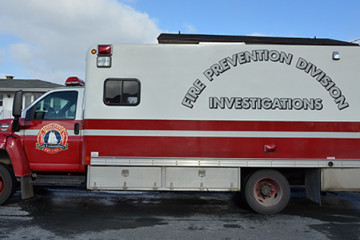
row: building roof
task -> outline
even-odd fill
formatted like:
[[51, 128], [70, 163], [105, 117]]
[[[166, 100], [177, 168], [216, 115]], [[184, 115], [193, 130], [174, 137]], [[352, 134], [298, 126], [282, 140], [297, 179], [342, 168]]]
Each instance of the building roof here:
[[58, 84], [45, 81], [41, 80], [38, 80], [34, 79], [35, 80], [28, 79], [0, 79], [0, 90], [5, 91], [3, 90], [14, 91], [21, 89], [24, 90], [34, 90], [39, 89], [37, 90], [47, 89], [51, 89], [57, 87], [62, 87], [63, 85]]
[[243, 42], [247, 44], [274, 44], [297, 45], [317, 45], [350, 46], [359, 46], [358, 44], [354, 43], [336, 40], [324, 38], [300, 38], [278, 37], [249, 36], [240, 36], [218, 35], [212, 35], [190, 34], [173, 34], [161, 33], [157, 39], [159, 43], [163, 44], [186, 43], [197, 44], [201, 42]]

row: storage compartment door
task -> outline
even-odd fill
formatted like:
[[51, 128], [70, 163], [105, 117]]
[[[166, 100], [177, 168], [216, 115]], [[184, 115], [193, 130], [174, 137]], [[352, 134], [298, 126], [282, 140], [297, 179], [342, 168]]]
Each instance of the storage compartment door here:
[[324, 191], [360, 191], [360, 169], [358, 168], [348, 168], [344, 169], [334, 168], [332, 169], [322, 169], [321, 190]]

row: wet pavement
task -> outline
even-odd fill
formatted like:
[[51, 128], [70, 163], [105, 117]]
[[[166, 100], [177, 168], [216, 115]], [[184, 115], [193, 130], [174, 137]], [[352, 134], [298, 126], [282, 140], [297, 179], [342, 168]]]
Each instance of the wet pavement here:
[[18, 191], [8, 204], [0, 207], [0, 239], [170, 239], [296, 239], [360, 239], [360, 193], [341, 193], [337, 195], [330, 193], [322, 197], [322, 207], [307, 200], [302, 188], [296, 188], [289, 205], [281, 214], [273, 215], [263, 215], [257, 214], [239, 205], [238, 195], [230, 193], [217, 193], [165, 192], [155, 193], [133, 192], [89, 192], [80, 188], [36, 187], [36, 198], [22, 201]]

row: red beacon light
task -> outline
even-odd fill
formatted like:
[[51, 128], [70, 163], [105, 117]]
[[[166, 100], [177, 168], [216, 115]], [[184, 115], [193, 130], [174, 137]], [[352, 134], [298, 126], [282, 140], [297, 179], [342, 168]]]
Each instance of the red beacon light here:
[[[97, 54], [98, 52], [97, 61], [97, 67], [100, 68], [109, 68], [111, 67], [112, 49], [112, 45], [98, 45], [98, 49]], [[94, 50], [93, 48], [92, 53], [95, 54], [96, 52], [95, 48]]]
[[98, 45], [98, 55], [111, 55], [112, 53], [112, 46], [110, 45]]
[[70, 77], [66, 80], [65, 85], [68, 86], [85, 86], [85, 82], [77, 77]]

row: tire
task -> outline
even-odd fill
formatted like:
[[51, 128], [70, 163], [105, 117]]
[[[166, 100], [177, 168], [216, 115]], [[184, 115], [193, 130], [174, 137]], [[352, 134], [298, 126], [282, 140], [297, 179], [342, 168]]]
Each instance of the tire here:
[[5, 165], [0, 163], [0, 205], [1, 205], [7, 201], [14, 193], [16, 189], [16, 179], [12, 170], [9, 166]]
[[245, 191], [244, 195], [247, 203], [251, 209], [258, 213], [265, 214], [273, 214], [281, 212], [287, 205], [290, 199], [290, 186], [286, 178], [279, 172], [275, 170], [260, 170], [255, 172], [249, 177], [245, 183]]

